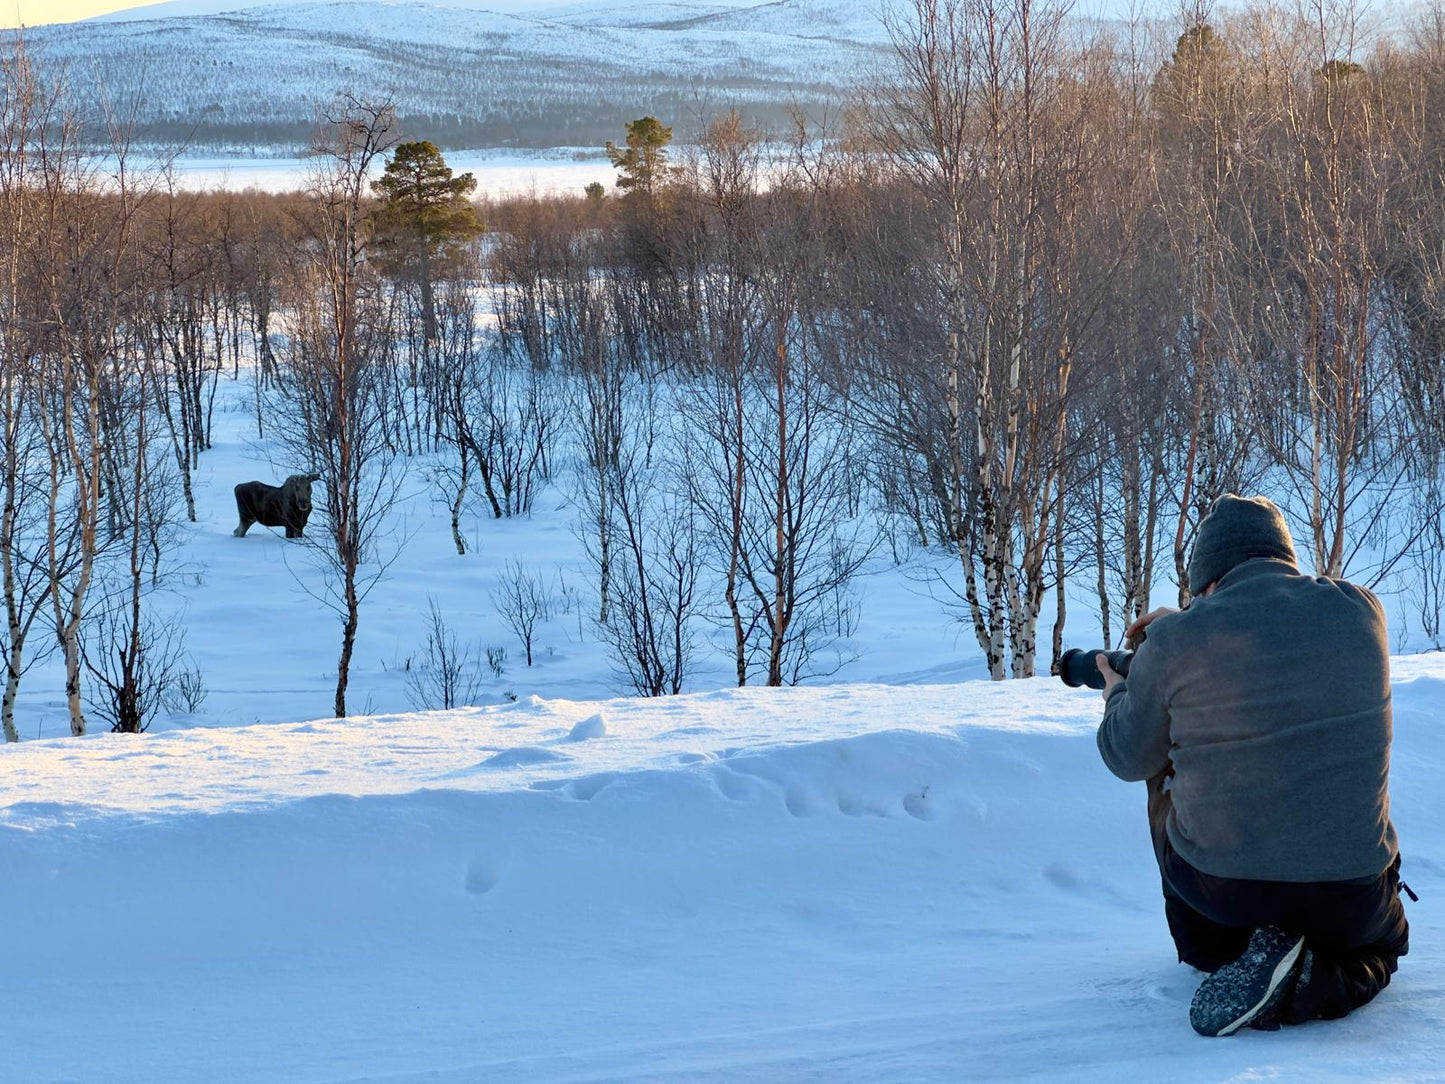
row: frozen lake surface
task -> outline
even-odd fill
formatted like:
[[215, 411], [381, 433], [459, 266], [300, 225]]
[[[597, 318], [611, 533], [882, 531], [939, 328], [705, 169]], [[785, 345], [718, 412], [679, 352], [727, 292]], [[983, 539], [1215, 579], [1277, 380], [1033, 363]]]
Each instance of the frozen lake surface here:
[[[447, 162], [458, 173], [473, 172], [478, 182], [477, 194], [497, 198], [534, 192], [540, 195], [581, 194], [588, 183], [601, 182], [611, 191], [617, 173], [600, 151], [563, 148], [552, 151], [524, 152], [501, 150], [444, 151]], [[175, 174], [180, 188], [195, 191], [237, 191], [251, 189], [275, 193], [304, 189], [311, 161], [302, 157], [264, 157], [184, 156], [174, 161]]]

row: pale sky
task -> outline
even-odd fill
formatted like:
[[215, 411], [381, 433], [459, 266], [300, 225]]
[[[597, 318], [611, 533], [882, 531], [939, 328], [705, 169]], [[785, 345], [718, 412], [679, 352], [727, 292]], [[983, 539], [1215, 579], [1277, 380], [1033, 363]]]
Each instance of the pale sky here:
[[72, 0], [0, 0], [0, 27], [14, 27], [20, 25], [34, 26], [47, 23], [68, 22], [153, 1], [155, 0]]
[[8, 27], [72, 21], [153, 1], [149, 0], [138, 0], [134, 3], [123, 0], [17, 0], [0, 0], [0, 25]]

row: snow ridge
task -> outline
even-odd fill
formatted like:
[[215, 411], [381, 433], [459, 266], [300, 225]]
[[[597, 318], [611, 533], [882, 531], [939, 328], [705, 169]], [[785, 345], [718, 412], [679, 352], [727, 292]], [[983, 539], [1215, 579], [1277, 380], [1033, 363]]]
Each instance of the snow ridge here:
[[[1413, 906], [1414, 945], [1389, 990], [1345, 1021], [1208, 1043], [1190, 1032], [1187, 1007], [1199, 977], [1175, 962], [1161, 910], [1141, 788], [1111, 778], [1093, 749], [1098, 697], [1040, 679], [1020, 683], [737, 690], [650, 701], [530, 701], [462, 712], [31, 742], [3, 750], [8, 785], [0, 801], [0, 865], [16, 920], [0, 924], [0, 997], [7, 1006], [6, 1072], [18, 1080], [197, 1081], [830, 1081], [1029, 1081], [1436, 1080], [1445, 1056], [1445, 957], [1437, 908]], [[1440, 851], [1445, 661], [1416, 658], [1397, 686], [1393, 794], [1409, 879], [1427, 902], [1445, 891]], [[109, 1008], [143, 1003], [151, 1027]], [[77, 990], [97, 1009], [75, 1022]]]

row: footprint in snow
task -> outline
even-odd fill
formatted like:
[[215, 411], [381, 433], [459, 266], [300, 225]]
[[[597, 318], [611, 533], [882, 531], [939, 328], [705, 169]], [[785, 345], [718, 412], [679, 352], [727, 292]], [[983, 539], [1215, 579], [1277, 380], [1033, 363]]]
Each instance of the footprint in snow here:
[[510, 852], [505, 843], [499, 843], [476, 853], [466, 866], [464, 880], [464, 890], [471, 895], [485, 895], [494, 889], [500, 881], [510, 861]]
[[474, 859], [468, 865], [464, 885], [466, 891], [473, 895], [483, 895], [491, 891], [500, 880], [500, 870], [495, 864], [479, 859]]
[[812, 795], [800, 789], [791, 788], [785, 792], [784, 801], [787, 811], [796, 818], [808, 818], [816, 816], [822, 812], [822, 808]]
[[1162, 982], [1146, 978], [1132, 978], [1119, 977], [1098, 980], [1090, 984], [1098, 991], [1117, 1003], [1124, 1005], [1135, 1005], [1151, 1002], [1174, 1000], [1174, 993], [1170, 986]]
[[903, 807], [908, 814], [918, 820], [929, 821], [934, 820], [936, 815], [928, 800], [928, 787], [924, 786], [919, 793], [910, 793], [903, 798]]
[[714, 781], [720, 793], [727, 799], [737, 802], [749, 801], [754, 795], [755, 791], [752, 782], [725, 764], [719, 764], [712, 773]]
[[614, 773], [600, 773], [576, 779], [552, 779], [535, 781], [529, 784], [529, 790], [547, 792], [560, 792], [569, 799], [577, 801], [589, 801], [614, 781]]
[[1086, 887], [1086, 883], [1077, 873], [1065, 866], [1056, 863], [1050, 865], [1043, 870], [1043, 875], [1050, 883], [1059, 888], [1069, 890], [1077, 890]]
[[603, 773], [571, 781], [565, 788], [568, 797], [578, 801], [590, 801], [598, 794], [612, 784], [614, 777], [611, 773]]
[[890, 816], [888, 811], [856, 796], [844, 794], [838, 796], [837, 805], [839, 812], [847, 816], [854, 817], [872, 816], [886, 818]]

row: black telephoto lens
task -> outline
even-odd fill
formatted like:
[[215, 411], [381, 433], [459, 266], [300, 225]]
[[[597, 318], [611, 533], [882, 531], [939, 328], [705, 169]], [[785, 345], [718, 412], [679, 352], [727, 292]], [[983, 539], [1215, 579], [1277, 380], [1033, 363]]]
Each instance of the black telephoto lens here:
[[1106, 651], [1102, 649], [1082, 649], [1074, 648], [1065, 652], [1060, 661], [1059, 676], [1069, 688], [1084, 686], [1098, 690], [1104, 689], [1105, 681], [1095, 661], [1095, 656], [1101, 653], [1105, 655], [1111, 667], [1122, 676], [1127, 676], [1133, 653], [1129, 651]]

